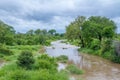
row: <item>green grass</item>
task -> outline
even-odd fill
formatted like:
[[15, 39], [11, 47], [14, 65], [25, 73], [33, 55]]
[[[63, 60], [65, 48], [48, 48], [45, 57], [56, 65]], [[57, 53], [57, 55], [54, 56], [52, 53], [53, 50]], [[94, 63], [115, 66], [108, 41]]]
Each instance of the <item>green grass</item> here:
[[83, 74], [83, 70], [80, 69], [76, 66], [72, 64], [71, 64], [69, 65], [68, 65], [66, 69], [72, 74]]
[[17, 51], [23, 50], [36, 51], [42, 46], [38, 45], [18, 45], [16, 46], [7, 46], [7, 48], [16, 52]]
[[65, 63], [67, 63], [68, 59], [69, 58], [65, 55], [60, 55], [62, 56], [59, 56], [56, 58], [58, 62]]
[[[33, 67], [33, 68], [29, 70], [23, 69], [25, 68], [19, 67], [16, 63], [16, 61], [12, 62], [9, 62], [11, 63], [5, 65], [5, 66], [0, 69], [0, 80], [69, 80], [69, 78], [68, 73], [67, 75], [65, 71], [61, 71], [61, 72], [56, 71], [57, 66], [56, 65], [56, 61], [54, 61], [54, 58], [52, 58], [46, 55], [42, 55], [38, 57], [37, 58], [39, 59], [35, 59], [37, 63], [38, 62], [42, 60], [46, 61], [46, 62], [51, 64], [47, 64], [48, 65], [47, 67], [43, 65], [46, 65], [46, 63], [45, 62], [42, 66], [40, 65], [37, 66], [41, 68], [39, 68]], [[33, 65], [36, 66], [36, 65], [37, 64]]]
[[[68, 73], [67, 75], [64, 71], [58, 72], [57, 69], [57, 62], [55, 58], [52, 58], [45, 54], [41, 54], [41, 55], [38, 54], [40, 49], [44, 48], [43, 47], [39, 45], [31, 45], [33, 46], [25, 45], [22, 45], [18, 46], [7, 46], [5, 47], [13, 52], [13, 54], [12, 55], [6, 56], [4, 55], [2, 58], [6, 61], [7, 61], [6, 65], [3, 66], [0, 70], [0, 80], [69, 80], [69, 78]], [[31, 51], [33, 54], [34, 60], [35, 58], [35, 63], [34, 63], [32, 68], [28, 70], [21, 67], [17, 65], [17, 59], [21, 52], [26, 50]]]
[[8, 56], [2, 55], [2, 59], [6, 61], [12, 61], [16, 60], [19, 54], [23, 51], [27, 50], [33, 52], [33, 54], [36, 54], [38, 50], [43, 46], [40, 45], [18, 45], [14, 46], [6, 46], [7, 49], [13, 52], [13, 54]]

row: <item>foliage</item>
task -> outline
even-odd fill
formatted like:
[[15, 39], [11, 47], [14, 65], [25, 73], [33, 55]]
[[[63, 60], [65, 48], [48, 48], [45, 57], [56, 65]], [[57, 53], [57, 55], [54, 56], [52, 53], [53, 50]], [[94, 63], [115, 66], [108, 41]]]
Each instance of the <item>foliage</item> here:
[[66, 55], [62, 55], [57, 57], [57, 61], [64, 63], [66, 63], [68, 61], [68, 57]]
[[57, 32], [56, 31], [55, 29], [52, 29], [47, 32], [50, 33], [52, 35], [53, 35]]
[[10, 26], [1, 21], [0, 22], [0, 43], [4, 44], [2, 43], [9, 45], [13, 45], [14, 39], [13, 39], [15, 31], [13, 28], [13, 27]]
[[54, 72], [55, 71], [57, 71], [57, 67], [56, 69], [57, 66], [55, 58], [52, 58], [45, 54], [44, 54], [40, 56], [39, 56], [35, 64], [35, 69], [46, 69], [50, 70]]
[[12, 55], [13, 53], [13, 52], [5, 47], [2, 47], [1, 45], [0, 50], [0, 55]]
[[43, 30], [37, 29], [38, 30], [33, 31], [35, 30], [30, 30], [25, 33], [26, 34], [20, 33], [15, 34], [15, 38], [16, 44], [21, 45], [39, 45], [39, 44], [44, 45], [48, 45], [51, 43], [48, 41], [54, 40], [60, 38], [62, 38], [62, 35], [61, 37], [59, 33], [55, 33], [57, 32], [53, 29], [52, 29], [48, 31], [44, 29]]
[[23, 51], [18, 57], [17, 61], [17, 65], [23, 68], [27, 69], [31, 69], [31, 68], [34, 63], [34, 61], [32, 53], [28, 51]]
[[14, 28], [8, 25], [1, 21], [0, 22], [0, 42], [1, 44], [12, 45], [40, 45], [38, 44], [44, 45], [48, 45], [51, 43], [48, 41], [53, 40], [59, 39], [64, 37], [64, 34], [57, 33], [55, 29], [51, 29], [47, 31], [46, 29], [41, 30], [41, 29], [32, 30], [32, 29], [27, 31], [26, 33], [18, 33], [20, 32], [16, 33], [15, 32]]
[[68, 77], [68, 75], [67, 74], [63, 72], [51, 73], [46, 69], [38, 70], [28, 70], [30, 71], [21, 69], [16, 69], [15, 71], [11, 71], [8, 73], [9, 72], [5, 72], [8, 74], [0, 76], [0, 80], [69, 80]]
[[90, 49], [95, 50], [99, 50], [101, 46], [100, 47], [101, 44], [99, 40], [98, 39], [94, 39], [91, 41], [90, 48]]
[[82, 44], [84, 44], [83, 40], [82, 36], [83, 38], [81, 30], [82, 28], [82, 26], [86, 19], [84, 16], [80, 16], [76, 19], [75, 20], [75, 21], [71, 23], [71, 24], [66, 27], [66, 34], [65, 34], [67, 39], [71, 41], [75, 40], [76, 39], [80, 40], [80, 41], [83, 47], [84, 45]]
[[29, 78], [29, 77], [25, 72], [24, 70], [14, 70], [16, 71], [11, 71], [8, 75], [7, 79], [12, 80], [28, 80]]
[[111, 39], [104, 39], [101, 43], [101, 49], [103, 54], [106, 52], [111, 50], [112, 48], [112, 43]]
[[76, 74], [83, 74], [83, 71], [78, 68], [78, 67], [72, 64], [67, 66], [67, 70], [71, 72], [69, 73]]
[[[92, 54], [98, 55], [111, 60], [113, 59], [113, 57], [117, 59], [118, 60], [115, 56], [116, 53], [114, 51], [113, 42], [115, 37], [118, 37], [119, 39], [119, 35], [116, 35], [115, 29], [116, 31], [116, 25], [113, 21], [108, 18], [99, 16], [92, 16], [87, 19], [85, 19], [85, 18], [81, 16], [82, 17], [78, 17], [75, 21], [71, 22], [71, 24], [67, 26], [66, 31], [66, 35], [68, 40], [73, 43], [76, 44], [80, 45], [84, 50], [84, 52], [85, 52]], [[78, 42], [74, 43], [74, 41], [77, 41], [75, 40], [79, 40]], [[85, 50], [86, 48], [86, 51]]]
[[59, 71], [55, 70], [57, 69], [57, 65], [55, 64], [57, 64], [55, 60], [56, 59], [48, 56], [49, 55], [44, 54], [38, 57], [36, 57], [35, 62], [35, 63], [44, 62], [39, 64], [41, 65], [37, 66], [40, 68], [36, 68], [36, 64], [35, 64], [32, 66], [33, 68], [31, 69], [26, 69], [28, 70], [24, 69], [26, 68], [20, 67], [15, 63], [13, 62], [6, 65], [0, 69], [0, 80], [69, 80], [69, 78], [68, 74], [64, 71], [57, 72]]
[[114, 56], [112, 60], [113, 62], [118, 63], [120, 64], [120, 56]]

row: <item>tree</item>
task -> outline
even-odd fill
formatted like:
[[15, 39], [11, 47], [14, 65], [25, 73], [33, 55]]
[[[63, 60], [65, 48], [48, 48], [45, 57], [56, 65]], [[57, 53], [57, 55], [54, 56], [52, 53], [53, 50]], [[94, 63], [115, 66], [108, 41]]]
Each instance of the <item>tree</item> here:
[[41, 30], [39, 29], [38, 29], [33, 32], [37, 35], [40, 35], [41, 34]]
[[50, 33], [52, 35], [53, 35], [57, 32], [56, 31], [55, 29], [52, 29], [47, 32]]
[[26, 34], [32, 36], [34, 34], [34, 30], [30, 29], [32, 30], [27, 31]]
[[71, 22], [70, 25], [69, 24], [66, 28], [66, 34], [65, 34], [68, 40], [72, 40], [72, 41], [76, 39], [81, 40], [79, 41], [83, 44], [81, 45], [84, 46], [84, 43], [82, 35], [82, 31], [81, 31], [83, 23], [85, 22], [86, 18], [83, 16], [78, 16], [80, 17], [76, 17], [78, 18], [74, 20], [76, 21]]
[[13, 29], [14, 28], [10, 26], [1, 21], [0, 22], [0, 43], [10, 45], [12, 45], [14, 41], [13, 37], [14, 39], [15, 30]]
[[85, 41], [87, 47], [90, 43], [90, 41], [94, 39], [95, 38], [99, 40], [101, 43], [103, 39], [104, 40], [106, 38], [112, 39], [114, 37], [115, 33], [116, 26], [114, 22], [111, 20], [105, 17], [97, 16], [90, 16], [92, 17], [88, 18], [88, 20], [84, 22], [82, 29], [82, 33], [84, 37], [84, 41]]
[[[98, 16], [93, 16], [89, 17], [86, 21], [85, 17], [81, 16], [79, 17], [72, 22], [66, 27], [66, 35], [67, 39], [72, 41], [76, 40], [80, 40], [81, 46], [82, 47], [86, 47], [90, 48], [90, 47], [94, 48], [94, 46], [97, 46], [96, 42], [97, 44], [98, 42], [98, 46], [100, 44], [105, 41], [102, 40], [110, 39], [108, 40], [112, 40], [116, 33], [115, 34], [116, 27], [115, 23], [111, 20], [109, 18]], [[91, 46], [92, 43], [95, 43], [95, 45], [93, 45]]]
[[47, 31], [48, 30], [45, 29], [41, 30], [41, 33], [44, 35], [48, 34], [47, 33]]

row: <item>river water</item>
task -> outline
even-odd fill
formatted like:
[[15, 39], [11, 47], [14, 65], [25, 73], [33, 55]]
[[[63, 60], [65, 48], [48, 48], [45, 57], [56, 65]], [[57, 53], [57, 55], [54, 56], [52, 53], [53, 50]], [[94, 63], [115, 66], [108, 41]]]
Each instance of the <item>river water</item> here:
[[[78, 80], [82, 78], [82, 80], [120, 80], [120, 64], [116, 64], [109, 61], [105, 59], [95, 56], [92, 55], [79, 53], [77, 49], [80, 48], [69, 44], [63, 43], [62, 44], [61, 40], [58, 41], [52, 42], [50, 47], [46, 47], [46, 53], [51, 56], [54, 57], [61, 56], [59, 55], [64, 55], [68, 56], [69, 62], [70, 63], [72, 63], [79, 67], [79, 68], [84, 70], [84, 74], [82, 75], [71, 75], [71, 79], [69, 80]], [[58, 70], [65, 69], [65, 67], [68, 65], [61, 63], [57, 64], [59, 65]]]

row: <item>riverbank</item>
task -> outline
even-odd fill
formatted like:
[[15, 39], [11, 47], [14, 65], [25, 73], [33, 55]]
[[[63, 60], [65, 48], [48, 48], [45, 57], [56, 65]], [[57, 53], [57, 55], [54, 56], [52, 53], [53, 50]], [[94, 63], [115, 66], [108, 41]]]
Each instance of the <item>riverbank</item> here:
[[[43, 57], [45, 58], [39, 61], [42, 62], [42, 65], [46, 65], [46, 68], [45, 68], [41, 71], [40, 69], [40, 73], [38, 69], [34, 68], [31, 70], [27, 70], [18, 68], [16, 64], [17, 57], [20, 55], [20, 51], [18, 50], [28, 50], [32, 52], [33, 52], [33, 56], [36, 62], [38, 62], [38, 59], [42, 59], [40, 57], [41, 55], [45, 55], [44, 53], [45, 50], [47, 55], [56, 57], [62, 55], [66, 55], [63, 57], [67, 59], [65, 56], [67, 56], [68, 57], [68, 62], [66, 63], [59, 63], [57, 62], [56, 59], [57, 58], [53, 58], [55, 59], [55, 63], [58, 63], [58, 64], [57, 64], [55, 68], [58, 69], [58, 72], [55, 73], [57, 74], [56, 76], [59, 76], [59, 80], [68, 80], [69, 76], [70, 78], [70, 80], [119, 80], [120, 78], [120, 65], [118, 64], [113, 63], [108, 60], [102, 58], [98, 56], [87, 54], [81, 53], [81, 50], [79, 53], [78, 50], [79, 47], [64, 43], [63, 43], [60, 41], [54, 41], [56, 42], [52, 42], [51, 46], [47, 47], [39, 46], [31, 46], [31, 49], [30, 46], [26, 46], [10, 47], [10, 49], [16, 52], [15, 55], [10, 56], [6, 59], [10, 61], [6, 61], [9, 62], [11, 62], [7, 65], [3, 66], [0, 70], [0, 78], [1, 80], [5, 80], [12, 77], [12, 76], [16, 77], [21, 76], [21, 78], [25, 78], [24, 77], [23, 75], [28, 76], [33, 75], [33, 77], [34, 79], [36, 78], [40, 76], [35, 76], [39, 73], [41, 74], [43, 70], [45, 76], [49, 77], [48, 80], [53, 78], [58, 79], [53, 76], [52, 76], [50, 72], [54, 71], [52, 70], [47, 71], [44, 69], [50, 68], [54, 67], [50, 65], [53, 64], [48, 62], [52, 60], [48, 60], [50, 59]], [[73, 70], [73, 66], [74, 70], [78, 71], [78, 69], [79, 69], [85, 72], [82, 75], [74, 74], [69, 73], [70, 70], [74, 71]], [[72, 64], [73, 65], [72, 68], [66, 69], [67, 65], [68, 66]], [[20, 72], [20, 75], [17, 75], [17, 72], [21, 71], [20, 70], [24, 72]], [[78, 67], [76, 69], [74, 66]], [[27, 78], [23, 80], [28, 80]], [[63, 70], [62, 72], [59, 71]], [[31, 80], [33, 80], [33, 79], [28, 79]], [[50, 77], [51, 75], [52, 77], [52, 78]], [[35, 79], [37, 80], [39, 80], [39, 79]], [[67, 61], [62, 61], [65, 62]], [[14, 80], [16, 79], [11, 79]], [[35, 63], [34, 65], [36, 65]], [[31, 51], [32, 50], [34, 51]], [[41, 76], [42, 77], [42, 74]]]
[[120, 78], [120, 65], [112, 62], [103, 58], [93, 55], [81, 53], [81, 54], [83, 57], [83, 61], [81, 62], [84, 62], [80, 65], [82, 65], [82, 69], [86, 72], [81, 76], [84, 80], [119, 80]]
[[[3, 65], [5, 66], [1, 66], [0, 71], [0, 80], [51, 80], [49, 79], [54, 80], [68, 80], [69, 77], [68, 76], [66, 72], [64, 71], [57, 71], [57, 64], [56, 59], [49, 56], [45, 54], [44, 55], [45, 48], [44, 50], [43, 46], [39, 45], [26, 45], [22, 46], [22, 45], [20, 46], [6, 46], [10, 49], [9, 50], [13, 51], [13, 54], [8, 56], [4, 55], [2, 58], [2, 60], [5, 60], [4, 64], [5, 63], [7, 62], [7, 64]], [[29, 69], [25, 69], [29, 66], [25, 64], [29, 64], [31, 61], [31, 57], [33, 62]], [[26, 55], [27, 52], [27, 54], [31, 53], [32, 54], [30, 58], [29, 59], [29, 55]], [[19, 65], [18, 66], [18, 62], [24, 66], [25, 67], [23, 67]], [[22, 54], [23, 56], [19, 56]], [[24, 52], [25, 55], [23, 55]], [[0, 64], [2, 65], [2, 63]]]
[[[59, 41], [55, 42], [54, 41], [51, 47], [47, 47], [46, 51], [47, 50], [48, 55], [53, 56], [57, 56], [64, 55], [68, 56], [70, 62], [75, 63], [73, 64], [78, 66], [77, 67], [83, 70], [84, 70], [84, 74], [82, 75], [70, 75], [73, 77], [70, 77], [74, 80], [81, 79], [82, 77], [82, 80], [119, 80], [120, 78], [120, 64], [117, 64], [103, 58], [98, 56], [87, 54], [81, 53], [81, 50], [79, 53], [77, 49], [79, 48], [78, 47], [70, 45], [71, 44], [62, 43]], [[52, 48], [53, 47], [55, 48]], [[63, 49], [64, 48], [66, 49]]]

